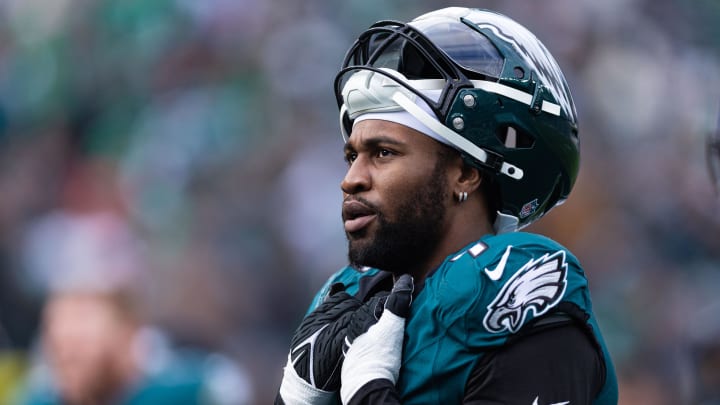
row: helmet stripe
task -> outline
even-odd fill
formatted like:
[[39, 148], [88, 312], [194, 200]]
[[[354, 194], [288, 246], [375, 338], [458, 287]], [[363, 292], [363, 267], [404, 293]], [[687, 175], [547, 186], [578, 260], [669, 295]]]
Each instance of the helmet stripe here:
[[[530, 106], [532, 102], [532, 95], [511, 87], [495, 82], [480, 80], [471, 80], [475, 88], [477, 88], [491, 93], [498, 94]], [[560, 105], [543, 100], [542, 105], [542, 110], [553, 115], [559, 116], [561, 110]]]
[[[435, 118], [430, 116], [406, 96], [400, 92], [395, 92], [391, 99], [424, 124], [457, 148], [469, 154], [480, 162], [484, 163], [488, 163], [488, 155], [486, 151], [471, 142], [465, 138], [446, 127]], [[502, 162], [500, 172], [514, 179], [519, 180], [523, 178], [524, 173], [522, 169], [507, 162]]]

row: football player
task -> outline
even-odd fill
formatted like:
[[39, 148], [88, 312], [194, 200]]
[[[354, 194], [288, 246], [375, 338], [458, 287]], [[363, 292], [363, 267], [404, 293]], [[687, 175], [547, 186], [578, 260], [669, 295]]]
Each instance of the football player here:
[[349, 246], [349, 265], [333, 275], [318, 293], [293, 339], [276, 403], [283, 403], [524, 404], [616, 404], [618, 399], [615, 371], [593, 312], [587, 278], [576, 256], [550, 238], [519, 231], [567, 199], [579, 169], [579, 143], [576, 111], [565, 78], [553, 57], [534, 35], [512, 19], [492, 11], [449, 7], [425, 14], [408, 23], [380, 21], [361, 34], [349, 50], [334, 85], [340, 113], [348, 170], [341, 184], [343, 194], [342, 217]]

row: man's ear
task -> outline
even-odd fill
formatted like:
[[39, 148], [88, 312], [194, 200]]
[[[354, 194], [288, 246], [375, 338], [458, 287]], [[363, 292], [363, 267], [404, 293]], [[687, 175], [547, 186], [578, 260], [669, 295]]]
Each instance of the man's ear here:
[[478, 190], [483, 180], [483, 175], [479, 169], [466, 163], [461, 157], [460, 160], [460, 170], [459, 175], [456, 180], [457, 184], [456, 186], [458, 190], [466, 192], [469, 194]]

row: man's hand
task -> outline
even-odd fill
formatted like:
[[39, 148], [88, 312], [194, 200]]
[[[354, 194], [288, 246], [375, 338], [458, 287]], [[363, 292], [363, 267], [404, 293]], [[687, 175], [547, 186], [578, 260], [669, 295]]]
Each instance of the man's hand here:
[[327, 403], [333, 396], [333, 392], [338, 390], [340, 385], [340, 373], [343, 356], [342, 349], [347, 327], [355, 311], [362, 305], [361, 301], [346, 293], [342, 284], [334, 285], [325, 301], [305, 318], [294, 334], [278, 397], [286, 404], [312, 404]]
[[405, 319], [409, 316], [413, 290], [413, 278], [406, 274], [400, 276], [395, 283], [390, 294], [375, 296], [356, 311], [347, 330], [345, 358], [342, 368], [342, 384], [340, 388], [341, 397], [343, 404], [348, 404], [361, 387], [372, 381], [384, 379], [388, 380], [394, 385], [397, 380], [401, 363], [405, 323]]

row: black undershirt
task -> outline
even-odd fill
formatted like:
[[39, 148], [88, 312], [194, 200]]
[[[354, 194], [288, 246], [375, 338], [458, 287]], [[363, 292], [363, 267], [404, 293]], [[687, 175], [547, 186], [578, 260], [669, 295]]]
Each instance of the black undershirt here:
[[[568, 402], [573, 405], [590, 404], [603, 385], [605, 376], [604, 360], [600, 349], [584, 326], [576, 321], [567, 318], [565, 320], [536, 324], [501, 348], [484, 354], [472, 371], [466, 385], [463, 403], [479, 405], [511, 404], [528, 405], [542, 405]], [[375, 380], [362, 387], [352, 399], [349, 404], [397, 404], [402, 403], [393, 385], [387, 380]]]

